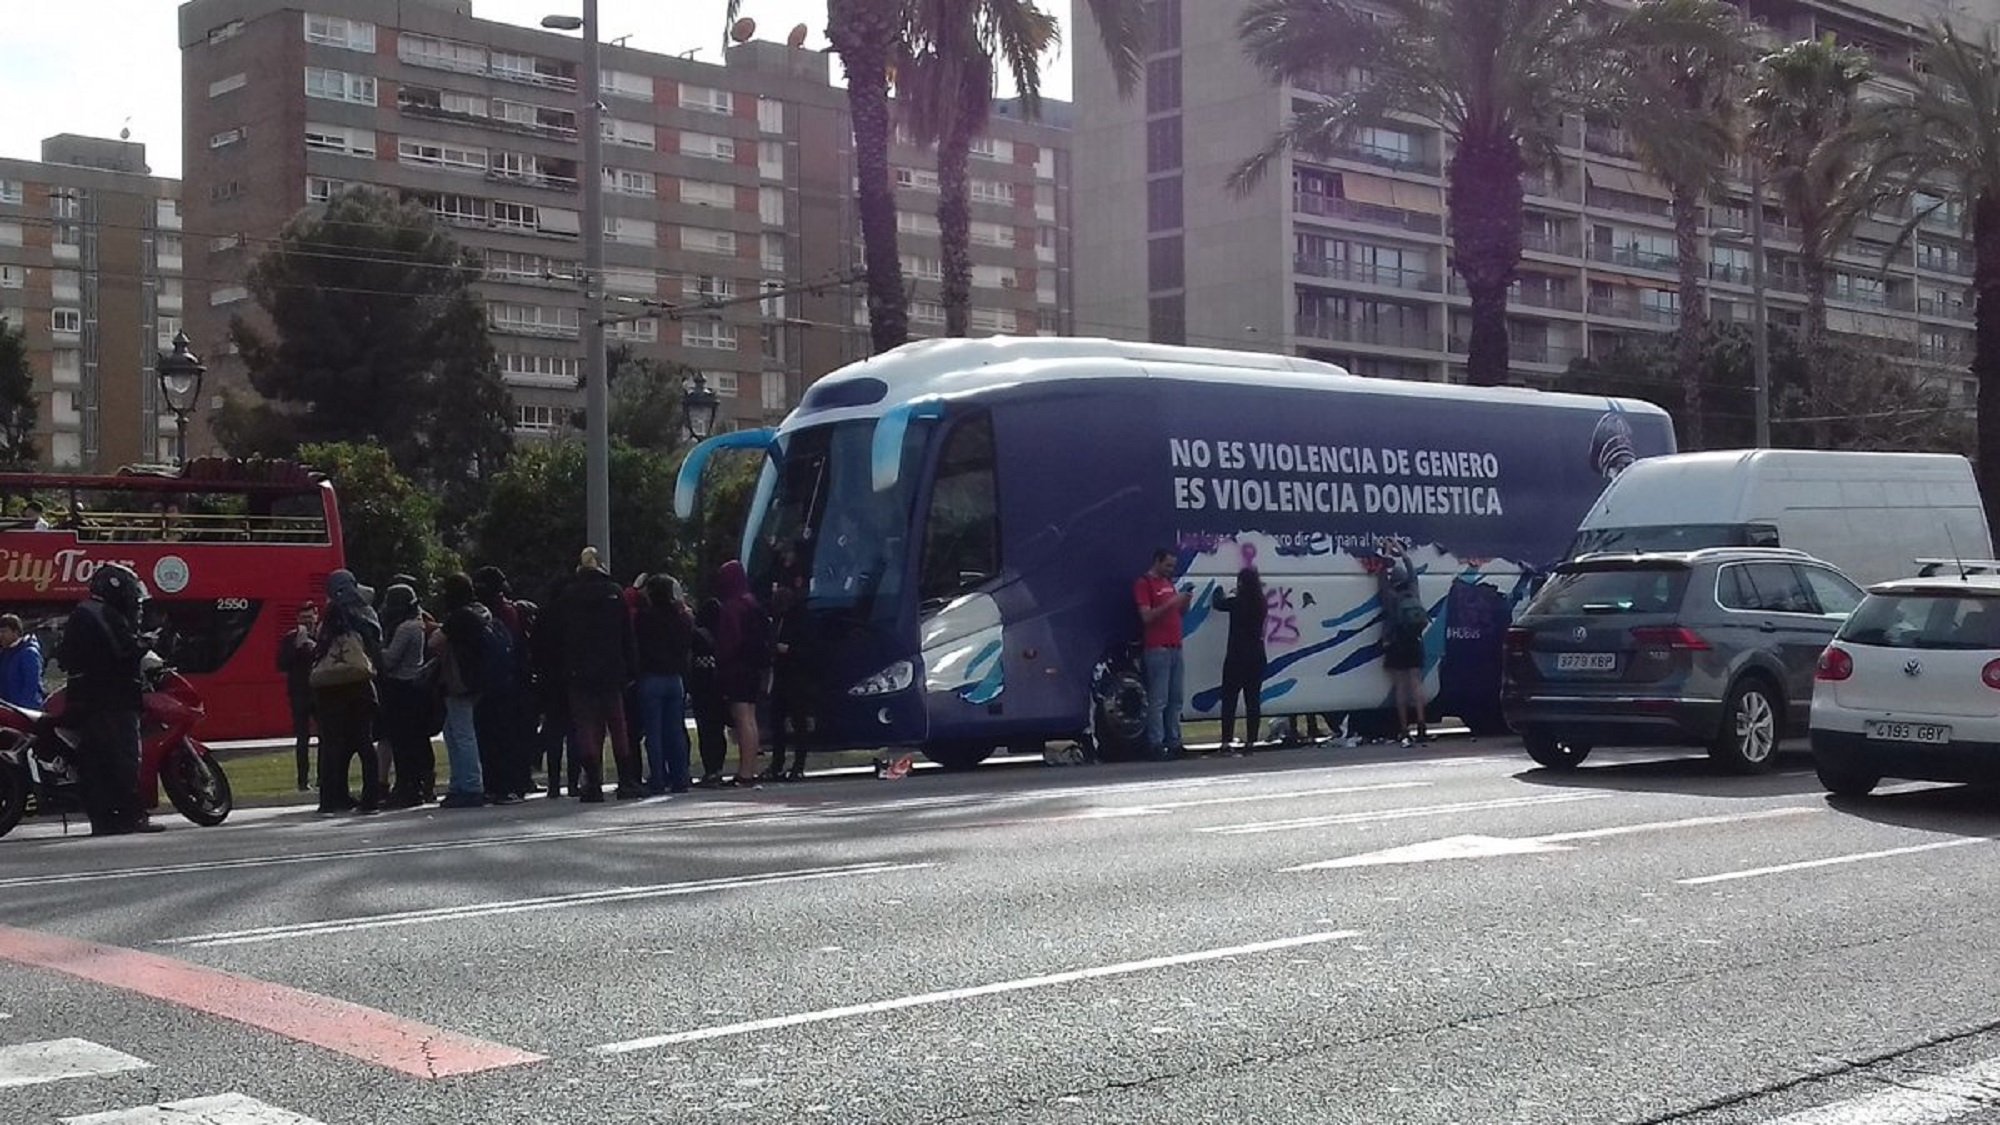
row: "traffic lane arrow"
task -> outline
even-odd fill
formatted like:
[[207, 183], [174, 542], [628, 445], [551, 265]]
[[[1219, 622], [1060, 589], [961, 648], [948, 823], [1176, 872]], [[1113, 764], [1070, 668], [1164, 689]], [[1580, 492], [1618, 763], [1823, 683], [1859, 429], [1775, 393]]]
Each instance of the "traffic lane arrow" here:
[[1573, 843], [1633, 834], [1807, 815], [1827, 811], [1825, 805], [1813, 806], [1794, 806], [1744, 813], [1696, 817], [1528, 837], [1506, 837], [1462, 835], [1358, 855], [1300, 865], [1281, 869], [1286, 873], [1496, 857], [1573, 851]]

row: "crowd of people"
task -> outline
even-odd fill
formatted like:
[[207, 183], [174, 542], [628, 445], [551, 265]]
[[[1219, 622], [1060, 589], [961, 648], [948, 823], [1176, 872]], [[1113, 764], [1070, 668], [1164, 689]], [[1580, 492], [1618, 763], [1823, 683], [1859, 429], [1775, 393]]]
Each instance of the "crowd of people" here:
[[[761, 781], [803, 777], [804, 751], [786, 768], [786, 746], [806, 708], [795, 633], [800, 591], [780, 577], [758, 598], [741, 563], [729, 561], [715, 574], [715, 596], [694, 609], [681, 582], [666, 573], [647, 574], [625, 586], [608, 574], [595, 548], [585, 548], [576, 567], [539, 602], [515, 599], [507, 576], [494, 566], [444, 577], [428, 609], [417, 578], [399, 574], [378, 594], [345, 569], [329, 576], [324, 605], [303, 607], [277, 655], [292, 704], [298, 788], [309, 792], [317, 776], [319, 812], [334, 813], [437, 804], [446, 809], [517, 803], [536, 790], [593, 804], [606, 800], [605, 750], [608, 743], [619, 800], [685, 792], [697, 786], [756, 787]], [[440, 788], [432, 737], [443, 735], [446, 776]], [[758, 773], [767, 725], [774, 751], [768, 772]], [[723, 774], [731, 741], [738, 752], [734, 774]], [[361, 791], [349, 787], [350, 766], [359, 760]], [[695, 779], [691, 760], [698, 752], [702, 775]]]

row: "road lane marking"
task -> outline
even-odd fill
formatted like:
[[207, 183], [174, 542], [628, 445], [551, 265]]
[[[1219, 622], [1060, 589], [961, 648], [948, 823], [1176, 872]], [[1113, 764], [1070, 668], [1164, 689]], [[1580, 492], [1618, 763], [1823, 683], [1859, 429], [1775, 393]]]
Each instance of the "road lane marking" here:
[[542, 1061], [544, 1056], [465, 1036], [346, 1001], [148, 953], [0, 925], [0, 960], [74, 977], [215, 1016], [419, 1078], [438, 1079]]
[[648, 885], [616, 887], [540, 897], [346, 917], [164, 939], [156, 944], [194, 948], [235, 946], [440, 922], [473, 920], [558, 909], [845, 878], [862, 877], [934, 867], [930, 862], [899, 863], [873, 862], [832, 867]]
[[150, 1068], [152, 1064], [130, 1055], [81, 1038], [66, 1038], [56, 1040], [0, 1046], [0, 1089], [28, 1086], [75, 1078], [90, 1077]]
[[1114, 964], [788, 1015], [696, 1029], [605, 1044], [591, 1049], [596, 1054], [621, 1054], [668, 1046], [775, 1030], [1092, 980], [1320, 944], [1359, 936], [1360, 930], [1320, 932], [1282, 939]]
[[1284, 868], [1279, 873], [1292, 873], [1353, 868], [1572, 851], [1571, 843], [1648, 832], [1716, 825], [1794, 816], [1825, 811], [1824, 807], [1798, 806], [1752, 812], [1687, 818], [1528, 837], [1501, 837], [1478, 835], [1463, 835], [1394, 848]]
[[1601, 799], [1612, 795], [1599, 792], [1584, 792], [1486, 800], [1382, 810], [1372, 810], [1261, 822], [1205, 827], [1195, 830], [1204, 833], [1231, 835], [1243, 835], [1444, 815]]
[[2000, 1079], [2000, 1059], [1993, 1059], [1941, 1074], [1907, 1077], [1897, 1074], [1892, 1087], [1775, 1119], [1765, 1125], [1938, 1125], [1994, 1106]]
[[1923, 844], [1860, 853], [1856, 853], [1677, 880], [1680, 885], [1699, 886], [1859, 862], [1993, 842], [1995, 837], [1981, 837], [1959, 838]]
[[1432, 787], [1432, 782], [1394, 782], [1376, 784], [1340, 786], [1269, 793], [1239, 794], [1229, 796], [1128, 806], [1109, 805], [1072, 813], [1061, 813], [1045, 816], [1025, 816], [976, 822], [963, 826], [970, 829], [990, 828], [1075, 821], [1089, 821], [1157, 816], [1196, 808], [1253, 802], [1306, 799], [1313, 797]]
[[60, 1118], [61, 1125], [324, 1125], [316, 1120], [238, 1093], [189, 1099], [150, 1106], [79, 1116]]

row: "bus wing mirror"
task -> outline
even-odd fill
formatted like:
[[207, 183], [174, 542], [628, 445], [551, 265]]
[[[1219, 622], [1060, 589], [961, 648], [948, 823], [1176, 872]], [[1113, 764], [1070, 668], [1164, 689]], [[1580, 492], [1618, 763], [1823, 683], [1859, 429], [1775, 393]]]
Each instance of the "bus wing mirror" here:
[[775, 434], [774, 429], [760, 429], [733, 431], [708, 438], [689, 451], [677, 475], [674, 499], [676, 517], [681, 520], [688, 520], [693, 514], [700, 481], [707, 464], [715, 452], [727, 449], [762, 449], [770, 446]]
[[873, 490], [878, 493], [892, 491], [900, 481], [903, 445], [910, 423], [917, 419], [938, 419], [943, 415], [943, 401], [935, 399], [913, 401], [894, 407], [877, 420], [871, 447], [871, 477]]

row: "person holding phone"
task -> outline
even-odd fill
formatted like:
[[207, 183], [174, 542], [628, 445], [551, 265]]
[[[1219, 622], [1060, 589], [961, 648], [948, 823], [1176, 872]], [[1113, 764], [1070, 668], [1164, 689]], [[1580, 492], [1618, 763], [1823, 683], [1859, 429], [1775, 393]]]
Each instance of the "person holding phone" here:
[[316, 605], [306, 604], [298, 609], [295, 628], [280, 639], [277, 661], [278, 670], [285, 675], [295, 746], [297, 788], [299, 792], [309, 792], [314, 710], [310, 674], [318, 655], [317, 638], [319, 614]]
[[1177, 590], [1174, 584], [1175, 555], [1161, 547], [1155, 550], [1151, 567], [1135, 581], [1134, 596], [1142, 628], [1142, 665], [1147, 689], [1145, 732], [1148, 755], [1157, 758], [1170, 758], [1185, 753], [1180, 721], [1185, 692], [1185, 674], [1182, 650], [1184, 614], [1192, 603], [1192, 586]]

